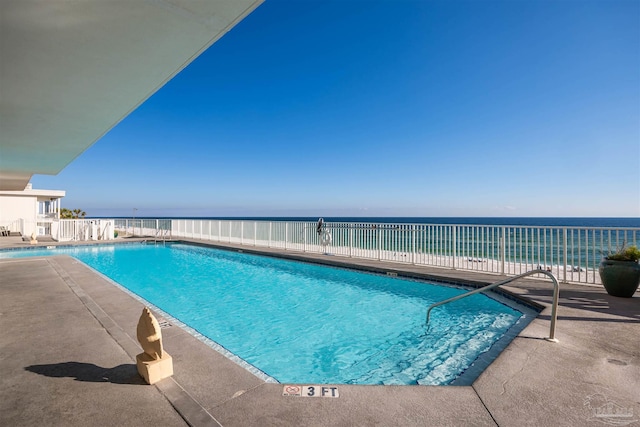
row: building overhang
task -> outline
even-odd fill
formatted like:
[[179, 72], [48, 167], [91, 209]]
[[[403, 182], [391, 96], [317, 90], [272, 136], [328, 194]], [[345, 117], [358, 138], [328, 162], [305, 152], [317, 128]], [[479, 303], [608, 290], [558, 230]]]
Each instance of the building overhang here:
[[20, 191], [0, 191], [0, 196], [29, 197], [34, 197], [40, 199], [57, 199], [65, 197], [67, 191], [61, 190], [54, 190], [32, 189], [27, 189]]
[[111, 129], [259, 5], [264, 0], [227, 0], [205, 1], [175, 0], [103, 1], [60, 0], [4, 0], [0, 17], [0, 130], [0, 190], [23, 190], [33, 174], [56, 174]]

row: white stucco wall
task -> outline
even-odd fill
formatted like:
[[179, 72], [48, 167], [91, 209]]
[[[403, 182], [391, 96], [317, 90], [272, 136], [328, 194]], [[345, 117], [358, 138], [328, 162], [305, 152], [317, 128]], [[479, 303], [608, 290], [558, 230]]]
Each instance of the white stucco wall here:
[[[10, 227], [11, 231], [16, 232], [22, 232], [26, 235], [30, 235], [35, 230], [37, 213], [37, 196], [24, 196], [0, 194], [0, 225]], [[24, 222], [25, 231], [17, 228], [21, 218]]]

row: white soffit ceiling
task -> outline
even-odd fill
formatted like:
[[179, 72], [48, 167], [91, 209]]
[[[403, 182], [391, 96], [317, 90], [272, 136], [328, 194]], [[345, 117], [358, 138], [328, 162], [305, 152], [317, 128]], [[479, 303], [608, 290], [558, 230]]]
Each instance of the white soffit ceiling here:
[[262, 0], [14, 0], [3, 0], [0, 6], [0, 190], [23, 190], [33, 174], [56, 174], [131, 112], [259, 5]]

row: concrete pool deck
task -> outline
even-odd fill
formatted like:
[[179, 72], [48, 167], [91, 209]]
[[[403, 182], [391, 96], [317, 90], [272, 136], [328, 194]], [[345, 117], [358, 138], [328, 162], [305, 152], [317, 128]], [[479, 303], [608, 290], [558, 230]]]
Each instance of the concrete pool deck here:
[[[521, 280], [505, 289], [546, 307], [470, 386], [362, 386], [338, 385], [339, 398], [283, 397], [283, 385], [264, 382], [175, 325], [162, 329], [166, 351], [174, 357], [174, 376], [153, 386], [143, 385], [135, 370], [135, 355], [141, 351], [135, 337], [135, 329], [143, 304], [85, 265], [66, 255], [56, 257], [0, 260], [0, 425], [185, 425], [260, 426], [463, 425], [564, 425], [569, 426], [602, 425], [624, 422], [640, 426], [640, 293], [629, 299], [610, 297], [601, 287], [561, 284], [556, 336], [560, 343], [551, 343], [541, 339], [548, 335], [552, 287], [549, 281]], [[277, 255], [437, 278], [490, 283], [501, 279], [494, 275], [266, 249], [259, 250]], [[0, 247], [31, 246], [12, 237], [0, 239]], [[250, 253], [256, 248], [224, 245]]]

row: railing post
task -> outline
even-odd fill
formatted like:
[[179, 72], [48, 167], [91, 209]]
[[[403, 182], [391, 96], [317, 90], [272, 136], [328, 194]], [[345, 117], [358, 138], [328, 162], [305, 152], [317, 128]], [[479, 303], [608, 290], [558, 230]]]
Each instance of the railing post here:
[[411, 264], [414, 265], [415, 263], [415, 251], [416, 247], [415, 242], [415, 225], [412, 224], [411, 227], [411, 242], [410, 240], [411, 246]]
[[505, 270], [506, 248], [506, 227], [502, 227], [501, 229], [500, 248], [500, 254], [501, 268], [500, 272], [503, 276], [505, 274]]
[[269, 249], [271, 247], [272, 231], [272, 223], [270, 220], [269, 224], [268, 239], [268, 245]]
[[378, 259], [380, 262], [381, 258], [381, 227], [376, 227], [376, 232], [375, 232], [377, 248], [378, 255]]
[[456, 267], [457, 249], [457, 241], [456, 228], [458, 228], [454, 225], [452, 225], [452, 254], [453, 258], [452, 263], [452, 267], [455, 271]]
[[244, 221], [241, 221], [240, 226], [241, 224], [241, 229], [240, 244], [243, 245], [244, 241]]
[[567, 228], [563, 228], [563, 262], [564, 266], [563, 279], [563, 283], [567, 283], [567, 273], [568, 259], [567, 238]]
[[254, 221], [254, 246], [257, 246], [257, 221]]
[[306, 245], [306, 227], [304, 221], [302, 224], [303, 243], [303, 252], [307, 252]]
[[289, 223], [287, 222], [285, 222], [285, 238], [284, 247], [285, 251], [287, 249], [288, 233], [288, 227]]

